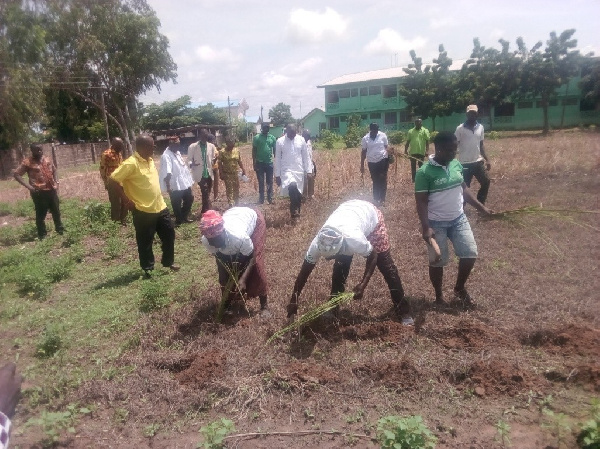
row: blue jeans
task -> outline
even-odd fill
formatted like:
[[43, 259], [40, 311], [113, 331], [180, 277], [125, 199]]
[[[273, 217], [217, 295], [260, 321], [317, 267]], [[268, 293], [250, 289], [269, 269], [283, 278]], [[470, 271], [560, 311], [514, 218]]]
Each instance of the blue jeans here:
[[270, 204], [273, 200], [273, 163], [256, 162], [255, 167], [256, 175], [257, 173], [259, 192], [259, 203], [264, 203], [264, 189], [265, 179], [266, 177], [267, 195], [267, 199]]
[[[442, 257], [438, 263], [430, 263], [430, 267], [442, 267], [446, 265], [449, 257], [448, 240], [452, 242], [456, 256], [461, 259], [466, 258], [476, 259], [478, 255], [477, 246], [466, 215], [464, 213], [455, 219], [450, 221], [443, 221], [429, 220], [429, 225], [434, 231], [435, 235], [435, 239], [440, 249]], [[430, 246], [429, 251], [434, 251]]]

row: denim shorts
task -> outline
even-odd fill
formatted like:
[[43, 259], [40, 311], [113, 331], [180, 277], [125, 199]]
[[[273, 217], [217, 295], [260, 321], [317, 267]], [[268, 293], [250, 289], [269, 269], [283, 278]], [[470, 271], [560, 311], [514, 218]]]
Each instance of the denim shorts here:
[[[478, 254], [477, 247], [469, 222], [464, 213], [455, 219], [450, 221], [441, 221], [429, 220], [429, 226], [435, 231], [435, 239], [440, 249], [442, 257], [438, 263], [430, 263], [430, 266], [437, 267], [444, 267], [448, 262], [449, 255], [448, 246], [448, 239], [452, 242], [456, 256], [459, 258], [477, 258]], [[434, 259], [433, 249], [429, 246], [430, 260]]]

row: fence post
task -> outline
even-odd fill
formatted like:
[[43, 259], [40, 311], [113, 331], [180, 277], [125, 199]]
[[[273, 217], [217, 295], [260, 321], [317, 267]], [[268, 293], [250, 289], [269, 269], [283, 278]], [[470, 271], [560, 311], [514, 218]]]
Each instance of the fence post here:
[[96, 164], [96, 160], [95, 145], [93, 142], [91, 145], [91, 152], [92, 160], [93, 164]]
[[58, 163], [56, 154], [55, 145], [53, 142], [51, 145], [51, 150], [53, 162], [56, 168], [58, 168]]

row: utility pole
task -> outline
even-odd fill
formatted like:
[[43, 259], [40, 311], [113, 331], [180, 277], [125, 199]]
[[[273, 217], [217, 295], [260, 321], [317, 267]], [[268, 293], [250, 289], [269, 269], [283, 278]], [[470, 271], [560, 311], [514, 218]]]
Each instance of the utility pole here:
[[107, 141], [108, 145], [110, 145], [110, 140], [109, 129], [108, 125], [106, 109], [105, 104], [103, 90], [101, 86], [100, 89], [101, 105], [104, 122]]
[[228, 110], [229, 122], [230, 127], [231, 125], [231, 105], [229, 95], [227, 100], [228, 104]]
[[264, 121], [263, 116], [263, 107], [261, 104], [261, 109], [260, 107], [261, 111], [260, 115], [261, 125]]

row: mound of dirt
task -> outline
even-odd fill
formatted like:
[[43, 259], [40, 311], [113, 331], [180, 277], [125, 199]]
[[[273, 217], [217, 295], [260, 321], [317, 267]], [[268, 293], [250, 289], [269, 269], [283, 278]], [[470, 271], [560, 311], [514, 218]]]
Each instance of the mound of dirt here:
[[226, 362], [226, 353], [216, 350], [211, 350], [198, 354], [188, 367], [174, 376], [182, 384], [203, 387], [216, 377], [221, 377], [224, 373]]
[[566, 328], [561, 330], [542, 330], [531, 333], [521, 333], [520, 341], [524, 345], [543, 348], [549, 351], [559, 353], [566, 355], [577, 354], [582, 356], [600, 358], [600, 330], [586, 327], [580, 327], [571, 325]]
[[512, 347], [517, 344], [513, 338], [497, 331], [481, 323], [468, 320], [461, 320], [454, 326], [446, 328], [435, 328], [423, 330], [421, 334], [438, 342], [447, 349], [478, 349], [493, 346], [499, 346]]
[[357, 377], [370, 380], [398, 390], [412, 390], [418, 387], [420, 380], [420, 374], [414, 366], [407, 360], [403, 360], [399, 362], [390, 362], [379, 365], [367, 364], [353, 368], [353, 372]]
[[572, 382], [581, 384], [586, 388], [590, 388], [596, 391], [600, 391], [600, 364], [584, 364], [576, 367], [566, 366], [562, 369], [549, 371], [544, 374], [547, 379], [554, 382], [566, 382], [564, 383]]
[[477, 361], [471, 365], [469, 369], [465, 372], [456, 372], [452, 373], [448, 376], [451, 383], [461, 388], [471, 388], [477, 396], [514, 396], [522, 391], [539, 390], [545, 386], [545, 381], [530, 374], [525, 372], [518, 367], [501, 361], [493, 361], [489, 362]]
[[294, 362], [279, 369], [275, 377], [277, 383], [295, 389], [307, 384], [317, 385], [322, 384], [335, 383], [340, 381], [338, 374], [333, 371], [318, 364], [305, 362]]
[[406, 340], [414, 335], [414, 328], [411, 326], [403, 326], [401, 323], [393, 321], [385, 321], [373, 323], [364, 323], [339, 327], [344, 339], [356, 341], [357, 340], [380, 340], [388, 342], [401, 342]]

